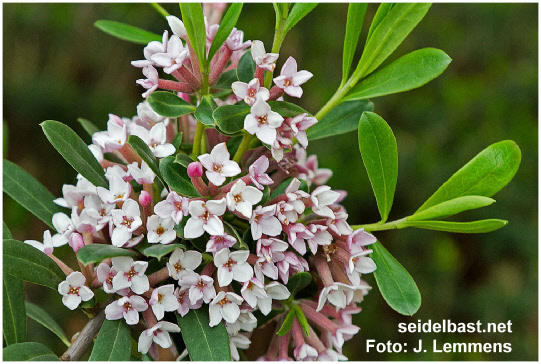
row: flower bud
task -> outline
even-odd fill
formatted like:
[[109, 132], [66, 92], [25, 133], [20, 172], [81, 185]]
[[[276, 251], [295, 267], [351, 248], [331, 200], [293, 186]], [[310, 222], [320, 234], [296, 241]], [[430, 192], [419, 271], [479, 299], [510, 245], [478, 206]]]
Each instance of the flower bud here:
[[188, 176], [191, 178], [197, 178], [202, 176], [203, 172], [203, 168], [201, 163], [199, 162], [193, 162], [189, 164], [187, 170]]
[[148, 192], [143, 190], [140, 194], [138, 199], [140, 204], [144, 207], [148, 206], [152, 201], [152, 198]]
[[78, 233], [72, 233], [69, 238], [68, 241], [69, 241], [69, 245], [73, 248], [74, 252], [77, 253], [77, 251], [85, 245], [82, 235]]

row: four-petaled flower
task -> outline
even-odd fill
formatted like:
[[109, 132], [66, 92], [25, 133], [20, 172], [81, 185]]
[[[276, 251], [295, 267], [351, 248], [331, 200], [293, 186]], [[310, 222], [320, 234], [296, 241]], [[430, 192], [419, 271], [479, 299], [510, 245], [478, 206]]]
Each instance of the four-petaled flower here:
[[189, 250], [185, 252], [181, 249], [177, 248], [173, 252], [170, 257], [168, 262], [166, 265], [168, 269], [170, 276], [175, 279], [180, 279], [184, 274], [191, 273], [200, 265], [202, 261], [202, 257], [201, 253], [193, 250]]
[[169, 322], [161, 321], [156, 324], [152, 327], [142, 332], [139, 338], [138, 347], [138, 351], [143, 354], [146, 354], [149, 350], [152, 343], [153, 342], [165, 349], [171, 347], [172, 343], [169, 332], [180, 332], [180, 328], [176, 325]]
[[225, 213], [226, 207], [226, 199], [222, 198], [221, 200], [211, 200], [206, 202], [198, 200], [189, 202], [189, 211], [191, 216], [188, 220], [184, 228], [184, 237], [188, 239], [196, 238], [204, 234], [205, 231], [212, 235], [220, 235], [224, 234], [223, 224], [219, 216], [221, 216]]
[[260, 87], [259, 79], [255, 78], [256, 79], [251, 80], [248, 84], [244, 82], [240, 81], [236, 81], [232, 83], [231, 87], [235, 95], [241, 99], [243, 99], [248, 105], [252, 106], [256, 101], [259, 98], [266, 102], [269, 99], [270, 95], [269, 91], [264, 87]]
[[254, 187], [248, 186], [246, 184], [242, 179], [239, 179], [232, 187], [230, 191], [226, 196], [228, 209], [232, 211], [237, 211], [243, 215], [247, 218], [250, 218], [252, 215], [252, 206], [256, 204], [262, 199], [263, 193]]
[[226, 322], [231, 323], [235, 322], [239, 318], [240, 312], [239, 305], [243, 302], [243, 298], [236, 294], [232, 292], [228, 292], [220, 291], [212, 301], [209, 306], [209, 310], [210, 320], [209, 326], [213, 327], [219, 324], [223, 318]]
[[145, 299], [141, 297], [136, 295], [122, 297], [118, 300], [111, 303], [105, 309], [105, 315], [108, 320], [117, 320], [123, 318], [125, 319], [128, 325], [136, 325], [139, 321], [139, 312], [145, 311], [148, 307], [148, 305]]
[[118, 290], [125, 288], [130, 288], [135, 294], [143, 294], [150, 289], [148, 277], [144, 274], [148, 266], [148, 262], [144, 261], [133, 261], [133, 259], [129, 257], [116, 257], [112, 259], [112, 267], [118, 272], [112, 280], [113, 289]]
[[250, 109], [250, 114], [246, 115], [244, 122], [244, 128], [248, 133], [256, 135], [258, 139], [267, 144], [272, 145], [277, 137], [276, 129], [282, 125], [284, 118], [276, 112], [272, 111], [270, 105], [262, 99], [258, 98]]
[[222, 185], [225, 181], [226, 177], [231, 177], [235, 176], [241, 172], [241, 170], [237, 162], [230, 160], [230, 155], [224, 142], [215, 146], [209, 154], [204, 154], [197, 157], [206, 170], [206, 175], [210, 182], [217, 186]]
[[297, 72], [297, 62], [293, 57], [289, 57], [284, 64], [280, 72], [280, 76], [273, 79], [274, 83], [280, 88], [284, 89], [284, 92], [291, 96], [299, 98], [302, 96], [303, 92], [302, 88], [300, 86], [309, 80], [313, 75], [311, 72], [303, 70]]
[[232, 252], [225, 248], [216, 253], [214, 259], [214, 263], [218, 269], [218, 282], [221, 287], [224, 287], [230, 284], [232, 280], [240, 282], [245, 282], [249, 280], [253, 277], [253, 268], [246, 262], [249, 255], [249, 250], [240, 250]]
[[81, 272], [74, 272], [67, 276], [66, 280], [61, 282], [58, 287], [58, 292], [63, 296], [62, 300], [63, 304], [71, 310], [76, 309], [82, 301], [88, 301], [94, 297], [93, 291], [84, 284], [86, 280], [84, 276]]

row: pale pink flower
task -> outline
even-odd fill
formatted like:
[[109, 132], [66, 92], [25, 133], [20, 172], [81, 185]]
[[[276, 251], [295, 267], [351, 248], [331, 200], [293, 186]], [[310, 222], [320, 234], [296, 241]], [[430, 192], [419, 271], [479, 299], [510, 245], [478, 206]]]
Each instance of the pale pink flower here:
[[100, 263], [96, 270], [97, 278], [100, 283], [102, 283], [103, 290], [107, 293], [117, 293], [123, 296], [129, 294], [129, 288], [125, 288], [118, 291], [113, 288], [113, 282], [112, 284], [113, 279], [118, 273], [114, 268], [105, 263]]
[[176, 148], [170, 143], [166, 143], [166, 128], [164, 123], [157, 123], [149, 130], [141, 126], [136, 125], [132, 127], [131, 134], [139, 137], [148, 145], [155, 157], [159, 158], [163, 158], [173, 154], [176, 152]]
[[145, 299], [141, 297], [136, 295], [130, 296], [125, 296], [116, 301], [113, 302], [106, 307], [105, 310], [106, 319], [111, 320], [117, 320], [123, 318], [125, 319], [128, 325], [136, 325], [139, 321], [139, 312], [145, 311], [148, 307], [148, 305]]
[[84, 284], [86, 280], [84, 276], [81, 272], [73, 272], [65, 278], [67, 280], [61, 282], [58, 287], [58, 292], [63, 296], [62, 300], [63, 304], [71, 310], [76, 309], [82, 301], [88, 301], [94, 297], [93, 291]]
[[240, 314], [240, 310], [239, 306], [243, 301], [242, 297], [232, 292], [228, 292], [220, 291], [209, 305], [210, 322], [208, 326], [213, 327], [219, 324], [223, 318], [226, 322], [231, 323], [235, 322], [238, 318]]
[[265, 185], [270, 185], [275, 182], [265, 173], [269, 167], [269, 161], [266, 156], [262, 155], [252, 164], [250, 165], [249, 170], [249, 175], [252, 182], [258, 189], [263, 190]]
[[221, 235], [212, 235], [206, 245], [206, 252], [212, 252], [214, 256], [216, 253], [224, 248], [229, 248], [233, 247], [236, 243], [237, 239], [232, 236], [227, 234]]
[[218, 277], [218, 282], [221, 287], [224, 287], [228, 285], [234, 280], [240, 282], [245, 282], [249, 280], [253, 277], [253, 269], [247, 261], [249, 254], [249, 250], [240, 250], [231, 252], [226, 247], [214, 255], [214, 263], [218, 269], [217, 275]]
[[141, 167], [139, 167], [137, 162], [133, 162], [132, 164], [128, 165], [128, 171], [138, 184], [152, 184], [156, 176], [155, 174], [145, 161], [141, 161]]
[[248, 105], [252, 106], [256, 101], [258, 97], [264, 101], [266, 101], [269, 99], [270, 95], [269, 91], [264, 87], [260, 87], [259, 79], [255, 78], [248, 83], [237, 81], [233, 82], [231, 86], [232, 90], [236, 96], [245, 101]]
[[164, 316], [164, 312], [169, 312], [176, 311], [179, 307], [179, 303], [177, 299], [174, 295], [174, 284], [168, 284], [155, 288], [152, 293], [149, 303], [155, 316], [157, 320], [161, 320]]
[[241, 170], [237, 162], [230, 160], [230, 155], [224, 142], [215, 146], [209, 154], [205, 154], [198, 156], [198, 158], [207, 171], [206, 170], [206, 175], [210, 182], [217, 186], [222, 185], [225, 181], [226, 177], [231, 177], [235, 176], [241, 172]]
[[175, 224], [179, 224], [184, 216], [187, 216], [189, 213], [189, 199], [185, 197], [180, 196], [177, 192], [172, 191], [167, 195], [166, 199], [157, 203], [154, 208], [154, 212], [161, 218], [172, 218]]
[[266, 293], [266, 297], [258, 298], [258, 305], [259, 309], [264, 315], [268, 315], [272, 308], [272, 300], [285, 300], [289, 298], [291, 294], [287, 288], [283, 285], [278, 282], [274, 281], [264, 286], [264, 288]]
[[124, 203], [121, 209], [116, 209], [111, 211], [115, 227], [111, 237], [112, 244], [119, 247], [123, 246], [132, 236], [132, 232], [134, 231], [142, 225], [142, 221], [140, 215], [140, 211], [139, 204], [135, 201], [131, 199], [127, 199]]
[[202, 261], [202, 257], [201, 253], [194, 250], [187, 250], [185, 253], [182, 249], [177, 248], [173, 252], [170, 257], [168, 262], [166, 265], [169, 271], [169, 275], [173, 278], [178, 280], [184, 275], [192, 272], [200, 265]]
[[109, 114], [109, 119], [107, 125], [107, 131], [103, 131], [94, 133], [92, 137], [93, 143], [99, 145], [106, 152], [112, 152], [123, 147], [126, 142], [128, 137], [127, 130], [127, 125], [121, 121], [119, 117], [113, 114]]
[[240, 178], [232, 187], [230, 191], [226, 194], [227, 205], [230, 211], [237, 211], [243, 215], [247, 218], [250, 218], [252, 215], [252, 206], [260, 202], [263, 195], [263, 193], [257, 189], [251, 186], [247, 186], [245, 182]]
[[113, 175], [109, 183], [109, 189], [99, 186], [97, 190], [98, 195], [103, 202], [107, 204], [115, 204], [119, 202], [126, 201], [129, 197], [131, 193], [132, 189], [130, 183], [125, 181], [119, 176]]
[[259, 206], [254, 210], [251, 219], [250, 217], [251, 230], [252, 236], [254, 240], [260, 239], [263, 233], [270, 236], [276, 236], [280, 234], [282, 230], [282, 225], [278, 219], [274, 216], [276, 211], [276, 205], [271, 205], [269, 206]]
[[198, 301], [193, 304], [190, 302], [189, 295], [189, 288], [181, 288], [177, 287], [174, 292], [174, 296], [176, 297], [179, 304], [179, 308], [177, 310], [178, 314], [180, 314], [182, 318], [188, 313], [190, 309], [199, 309], [202, 305], [203, 301], [202, 299]]
[[142, 71], [145, 78], [136, 80], [136, 83], [140, 85], [147, 90], [147, 91], [142, 94], [142, 97], [146, 99], [151, 93], [158, 89], [159, 81], [159, 76], [158, 71], [151, 65], [149, 65], [144, 67]]
[[304, 343], [294, 349], [294, 355], [296, 360], [303, 361], [312, 361], [318, 358], [318, 354], [317, 350], [313, 347], [305, 343]]
[[259, 257], [263, 257], [269, 262], [276, 262], [284, 259], [284, 255], [283, 252], [287, 250], [288, 244], [281, 240], [274, 238], [270, 238], [268, 239], [258, 239], [256, 247], [256, 252]]
[[288, 122], [294, 136], [302, 146], [302, 147], [306, 149], [308, 145], [308, 139], [306, 134], [306, 130], [317, 123], [319, 121], [314, 117], [308, 117], [306, 113], [302, 113], [293, 118], [289, 119]]
[[319, 186], [312, 192], [311, 196], [311, 200], [313, 204], [312, 209], [315, 214], [322, 216], [331, 218], [335, 218], [334, 212], [327, 206], [333, 204], [337, 200], [340, 195], [338, 192], [332, 191], [329, 186]]
[[377, 240], [373, 235], [367, 232], [363, 229], [359, 229], [351, 233], [353, 234], [348, 235], [346, 244], [348, 249], [351, 254], [356, 254], [364, 251], [363, 247], [375, 243]]
[[112, 260], [112, 268], [118, 272], [112, 280], [113, 289], [117, 291], [126, 288], [130, 288], [135, 294], [142, 294], [150, 289], [148, 277], [144, 274], [148, 266], [148, 262], [140, 261], [133, 261], [133, 259], [129, 257], [114, 257]]
[[247, 304], [248, 303], [254, 309], [257, 307], [259, 299], [268, 297], [266, 291], [265, 293], [264, 284], [256, 278], [252, 278], [244, 283], [241, 289], [241, 294]]
[[168, 244], [175, 240], [177, 236], [174, 227], [174, 221], [170, 218], [161, 218], [157, 215], [151, 215], [147, 220], [147, 231], [148, 229], [147, 238], [149, 243], [153, 243]]
[[166, 52], [162, 53], [156, 53], [151, 56], [151, 60], [158, 66], [163, 67], [165, 73], [170, 74], [182, 67], [185, 59], [189, 56], [189, 49], [184, 46], [180, 37], [176, 35], [172, 35], [168, 40], [167, 45]]
[[353, 229], [348, 225], [347, 220], [348, 214], [342, 211], [334, 212], [335, 218], [329, 218], [325, 221], [330, 230], [334, 232], [339, 235], [349, 235], [353, 233]]
[[320, 311], [324, 305], [327, 301], [333, 305], [337, 308], [344, 308], [353, 301], [353, 295], [355, 288], [351, 286], [342, 283], [336, 282], [329, 286], [323, 288], [320, 294], [316, 311]]
[[226, 40], [225, 44], [230, 50], [235, 51], [241, 50], [247, 48], [251, 46], [251, 41], [249, 41], [249, 40], [245, 42], [243, 41], [244, 33], [236, 28], [234, 27]]
[[184, 228], [184, 238], [189, 239], [196, 238], [204, 234], [205, 231], [212, 235], [220, 235], [224, 234], [223, 224], [219, 216], [221, 216], [225, 213], [226, 207], [226, 199], [222, 198], [221, 200], [211, 200], [206, 202], [198, 200], [189, 202], [189, 211], [191, 216], [188, 220]]
[[170, 15], [166, 17], [166, 19], [173, 33], [174, 34], [181, 38], [186, 37], [187, 35], [186, 29], [183, 23], [179, 18], [175, 16]]
[[167, 48], [168, 40], [168, 31], [164, 31], [162, 38], [162, 42], [156, 41], [152, 41], [147, 44], [144, 48], [143, 52], [144, 54], [145, 60], [140, 60], [130, 62], [135, 67], [146, 67], [154, 65], [156, 63], [152, 59], [153, 54], [162, 53], [166, 52]]
[[284, 89], [284, 92], [291, 96], [299, 98], [302, 96], [303, 92], [302, 88], [300, 86], [309, 80], [313, 75], [312, 73], [307, 71], [303, 70], [297, 72], [297, 62], [293, 57], [289, 57], [284, 64], [281, 70], [280, 76], [273, 79], [275, 84], [280, 88]]
[[170, 337], [169, 332], [180, 332], [180, 328], [176, 325], [169, 322], [161, 321], [156, 324], [152, 327], [142, 332], [139, 338], [138, 345], [138, 352], [144, 354], [148, 353], [150, 347], [153, 342], [165, 349], [171, 347], [172, 341]]
[[262, 99], [258, 98], [251, 108], [250, 113], [245, 117], [244, 124], [244, 129], [249, 133], [253, 135], [254, 134], [264, 143], [272, 145], [276, 139], [277, 135], [276, 129], [282, 125], [283, 117], [277, 113], [271, 110], [271, 106]]
[[28, 244], [38, 249], [48, 255], [53, 253], [54, 247], [65, 245], [64, 240], [58, 233], [54, 235], [59, 237], [55, 240], [53, 236], [52, 238], [49, 230], [45, 230], [43, 234], [43, 243], [35, 240], [25, 240], [24, 243]]
[[257, 66], [265, 70], [272, 72], [274, 71], [276, 65], [275, 63], [279, 56], [279, 53], [266, 53], [263, 42], [258, 40], [253, 40], [251, 47], [251, 54], [253, 59]]

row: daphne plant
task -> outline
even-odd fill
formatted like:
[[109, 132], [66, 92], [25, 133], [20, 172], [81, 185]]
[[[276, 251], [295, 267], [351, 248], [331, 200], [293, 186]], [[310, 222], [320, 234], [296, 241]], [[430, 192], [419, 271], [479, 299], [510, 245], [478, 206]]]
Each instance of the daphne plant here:
[[[4, 191], [49, 226], [41, 241], [15, 241], [4, 224], [4, 303], [5, 360], [58, 359], [57, 355], [39, 343], [26, 343], [26, 313], [59, 336], [69, 346], [59, 359], [78, 360], [93, 344], [90, 360], [135, 360], [140, 357], [165, 358], [157, 346], [170, 350], [174, 358], [198, 360], [240, 360], [255, 331], [270, 324], [274, 331], [260, 360], [343, 360], [342, 346], [360, 330], [351, 322], [371, 288], [363, 276], [373, 273], [382, 296], [396, 312], [412, 316], [420, 307], [422, 297], [411, 275], [371, 233], [391, 229], [416, 228], [465, 233], [486, 233], [503, 227], [508, 221], [493, 219], [460, 223], [442, 219], [494, 203], [491, 197], [510, 181], [520, 165], [520, 150], [513, 141], [501, 141], [483, 150], [440, 187], [417, 211], [397, 221], [388, 221], [398, 174], [397, 144], [390, 126], [374, 111], [370, 99], [419, 87], [441, 74], [452, 60], [441, 50], [430, 48], [415, 51], [379, 68], [427, 13], [430, 4], [381, 4], [372, 20], [363, 53], [355, 69], [351, 70], [367, 4], [349, 4], [344, 45], [342, 81], [333, 97], [314, 115], [293, 102], [310, 94], [310, 74], [298, 61], [279, 52], [286, 33], [317, 4], [273, 4], [276, 15], [275, 37], [269, 53], [261, 40], [246, 41], [244, 32], [235, 28], [243, 4], [223, 5], [182, 3], [180, 19], [154, 4], [170, 25], [162, 36], [113, 21], [97, 21], [96, 27], [114, 36], [146, 45], [142, 51], [144, 59], [131, 62], [145, 77], [135, 82], [145, 89], [133, 119], [110, 114], [106, 131], [99, 131], [90, 121], [80, 120], [94, 142], [89, 147], [67, 126], [51, 119], [40, 124], [52, 145], [79, 174], [75, 185], [65, 184], [60, 198], [54, 198], [38, 181], [11, 162], [4, 160]], [[342, 202], [348, 194], [325, 185], [333, 172], [318, 166], [317, 157], [305, 154], [309, 141], [357, 130], [360, 150], [381, 216], [379, 223], [351, 225]], [[22, 280], [42, 285], [58, 291], [60, 300], [68, 310], [82, 309], [90, 318], [84, 329], [70, 341], [44, 310], [24, 301]], [[55, 256], [55, 250], [69, 244], [77, 258], [78, 267], [71, 267]], [[276, 61], [285, 59], [279, 75], [275, 75]]]

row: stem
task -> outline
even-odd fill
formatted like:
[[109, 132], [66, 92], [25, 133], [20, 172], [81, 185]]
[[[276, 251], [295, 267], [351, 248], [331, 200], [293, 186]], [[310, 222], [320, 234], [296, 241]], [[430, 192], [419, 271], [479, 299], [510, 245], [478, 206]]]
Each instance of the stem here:
[[400, 229], [408, 226], [400, 226], [401, 224], [406, 222], [407, 221], [407, 217], [401, 219], [390, 222], [384, 223], [379, 223], [363, 225], [351, 225], [352, 229], [357, 230], [362, 228], [366, 231], [368, 232], [377, 231], [381, 231], [395, 229]]
[[163, 7], [156, 3], [150, 3], [149, 5], [152, 7], [159, 13], [163, 16], [166, 17], [170, 15]]
[[352, 88], [356, 85], [358, 81], [357, 77], [354, 78], [355, 75], [352, 75], [345, 84], [341, 88], [340, 86], [332, 97], [318, 112], [315, 116], [317, 120], [321, 120], [324, 116], [340, 103], [345, 96], [349, 91]]
[[253, 137], [253, 135], [246, 133], [244, 135], [242, 140], [237, 151], [234, 156], [233, 160], [236, 162], [240, 164], [240, 162], [244, 154], [248, 149], [251, 141]]
[[200, 149], [201, 141], [205, 127], [204, 124], [203, 124], [198, 121], [197, 123], [196, 130], [193, 142], [193, 146], [192, 153], [193, 157], [197, 157], [200, 153]]
[[[277, 18], [277, 21], [274, 38], [271, 53], [279, 53], [282, 44], [286, 34], [285, 27], [285, 19], [281, 18], [279, 21]], [[273, 72], [266, 72], [265, 79], [265, 87], [269, 90], [271, 85], [273, 76]]]

